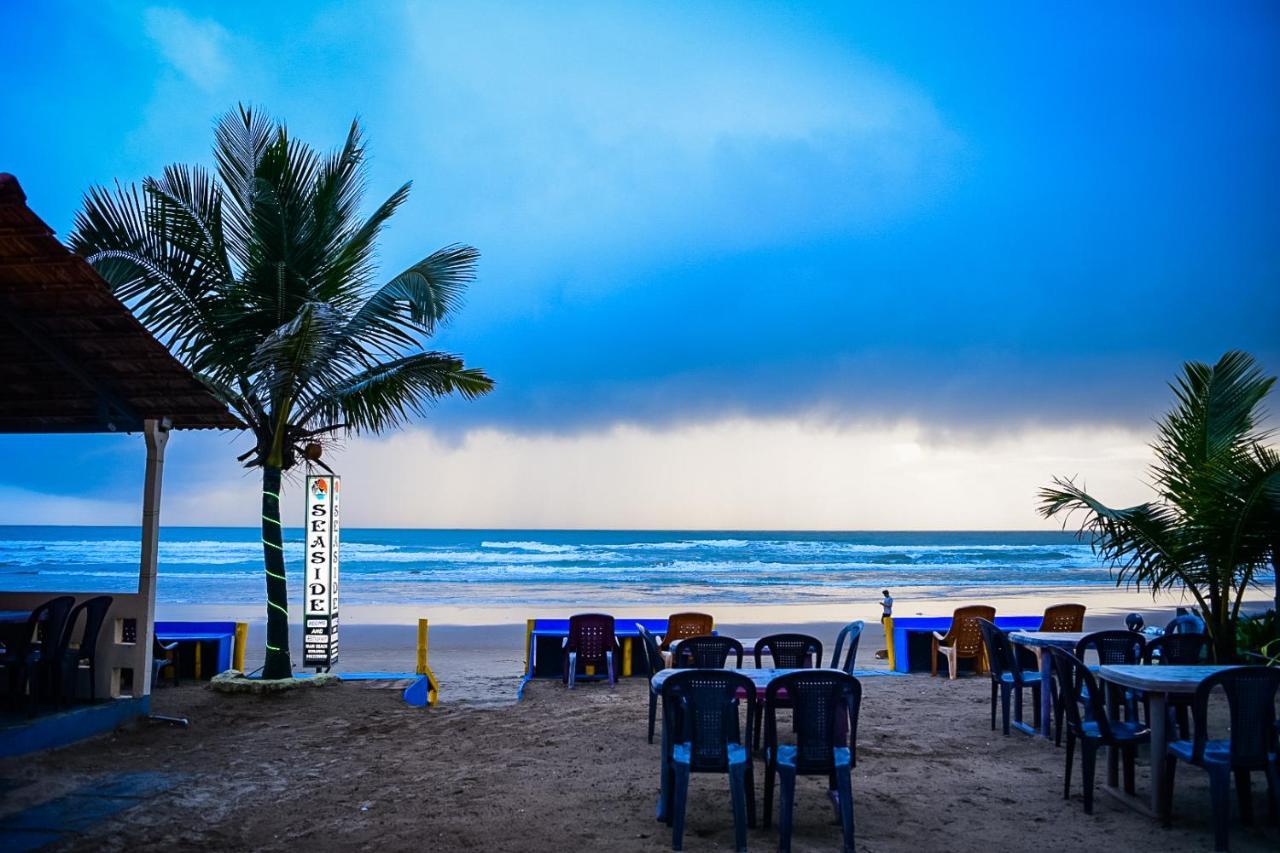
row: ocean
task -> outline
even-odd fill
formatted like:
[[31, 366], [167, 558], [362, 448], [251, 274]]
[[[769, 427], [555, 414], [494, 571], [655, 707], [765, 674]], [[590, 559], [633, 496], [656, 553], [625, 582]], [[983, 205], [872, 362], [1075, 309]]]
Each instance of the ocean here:
[[[707, 531], [398, 530], [352, 528], [341, 531], [342, 605], [433, 604], [480, 606], [527, 602], [568, 606], [604, 600], [613, 605], [678, 601], [690, 604], [785, 604], [842, 600], [852, 594], [873, 598], [885, 587], [966, 588], [972, 594], [1014, 587], [1112, 587], [1113, 581], [1086, 544], [1063, 532], [852, 532], [842, 533]], [[11, 590], [135, 591], [140, 546], [137, 528], [112, 527], [0, 526], [0, 588]], [[264, 588], [257, 529], [168, 527], [162, 530], [157, 595], [161, 604], [262, 604]], [[301, 585], [302, 530], [286, 530], [286, 559], [295, 598]]]

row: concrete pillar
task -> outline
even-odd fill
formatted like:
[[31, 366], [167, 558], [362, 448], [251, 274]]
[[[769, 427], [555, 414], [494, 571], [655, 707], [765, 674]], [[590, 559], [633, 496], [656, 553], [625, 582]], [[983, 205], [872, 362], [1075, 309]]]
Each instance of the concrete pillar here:
[[169, 435], [170, 422], [167, 418], [162, 420], [147, 419], [144, 423], [144, 436], [146, 444], [146, 460], [141, 531], [141, 554], [138, 591], [144, 609], [138, 620], [134, 678], [134, 697], [149, 696], [151, 691], [154, 636], [156, 582], [158, 570], [158, 547], [162, 485], [165, 452]]

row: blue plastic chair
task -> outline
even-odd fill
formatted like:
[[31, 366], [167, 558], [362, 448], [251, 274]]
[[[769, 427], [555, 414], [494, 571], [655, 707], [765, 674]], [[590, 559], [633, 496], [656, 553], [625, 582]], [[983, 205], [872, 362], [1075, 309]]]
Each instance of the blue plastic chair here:
[[1061, 708], [1065, 711], [1067, 740], [1064, 785], [1064, 799], [1070, 799], [1072, 769], [1077, 739], [1081, 743], [1084, 810], [1086, 814], [1092, 814], [1097, 750], [1102, 746], [1119, 750], [1124, 759], [1124, 791], [1134, 794], [1136, 750], [1138, 744], [1149, 742], [1150, 732], [1145, 725], [1133, 719], [1122, 721], [1109, 714], [1103, 691], [1086, 665], [1077, 657], [1062, 649], [1049, 647]]
[[29, 714], [33, 713], [37, 702], [46, 695], [54, 694], [59, 649], [65, 630], [67, 618], [75, 604], [74, 596], [58, 596], [47, 601], [33, 609], [21, 631], [0, 656], [0, 665], [8, 675], [10, 694], [22, 697]]
[[648, 742], [653, 743], [655, 730], [657, 699], [657, 694], [652, 688], [653, 676], [666, 668], [665, 660], [662, 655], [658, 641], [650, 631], [641, 623], [636, 623], [637, 630], [642, 641], [645, 654], [650, 685], [649, 697]]
[[[842, 628], [837, 637], [829, 668], [842, 670], [853, 676], [860, 637], [865, 624], [859, 620], [850, 623]], [[848, 645], [847, 650], [843, 649], [847, 641]]]
[[[782, 633], [765, 636], [757, 641], [752, 649], [756, 668], [763, 668], [763, 657], [768, 654], [775, 669], [790, 669], [820, 667], [822, 662], [823, 646], [818, 639], [809, 635], [797, 633]], [[753, 739], [754, 744], [758, 749], [761, 744], [764, 713], [764, 700], [762, 696], [757, 704], [756, 728]], [[780, 707], [785, 707], [785, 697], [779, 697]]]
[[708, 668], [717, 669], [726, 668], [730, 654], [736, 655], [735, 667], [742, 668], [744, 650], [742, 644], [734, 638], [717, 635], [689, 637], [673, 646], [673, 668]]
[[1032, 691], [1033, 723], [1039, 727], [1041, 677], [1038, 670], [1024, 670], [1013, 647], [1006, 634], [992, 622], [979, 618], [977, 622], [983, 638], [991, 679], [991, 729], [995, 731], [997, 695], [999, 695], [1002, 715], [1002, 731], [1005, 736], [1010, 736], [1010, 699], [1016, 690], [1016, 706], [1014, 710], [1014, 719], [1021, 724], [1023, 717], [1023, 687], [1030, 687]]
[[[782, 785], [779, 806], [779, 852], [786, 853], [790, 850], [793, 821], [796, 777], [800, 775], [819, 775], [828, 777], [830, 791], [834, 793], [834, 806], [842, 827], [843, 850], [850, 853], [854, 850], [855, 829], [851, 777], [851, 771], [856, 762], [856, 735], [862, 688], [858, 679], [846, 673], [829, 670], [812, 670], [775, 677], [767, 686], [765, 708], [765, 755], [767, 764], [765, 785], [764, 820], [766, 828], [771, 823], [775, 774]], [[777, 711], [784, 707], [791, 708], [795, 744], [780, 743]]]
[[[1235, 773], [1241, 816], [1246, 825], [1252, 821], [1250, 774], [1261, 769], [1266, 775], [1272, 819], [1280, 819], [1280, 748], [1275, 707], [1277, 693], [1280, 689], [1280, 669], [1262, 666], [1248, 666], [1219, 671], [1205, 679], [1197, 688], [1192, 703], [1194, 732], [1192, 740], [1178, 740], [1168, 744], [1161, 798], [1166, 827], [1170, 825], [1174, 777], [1178, 759], [1201, 767], [1209, 773], [1216, 850], [1228, 850], [1230, 809], [1229, 794], [1231, 775]], [[1218, 686], [1225, 694], [1229, 710], [1230, 735], [1229, 739], [1210, 739], [1208, 728], [1208, 698]]]
[[745, 851], [747, 825], [755, 826], [754, 780], [750, 752], [742, 740], [739, 717], [740, 705], [746, 705], [748, 733], [753, 720], [755, 685], [747, 676], [732, 671], [712, 669], [686, 669], [673, 674], [662, 684], [664, 723], [663, 797], [664, 803], [663, 817], [672, 827], [672, 850], [682, 850], [690, 773], [728, 773], [734, 818], [736, 850]]
[[[1099, 665], [1087, 667], [1095, 673], [1100, 665], [1134, 665], [1142, 662], [1146, 647], [1145, 638], [1139, 633], [1127, 630], [1105, 630], [1086, 635], [1076, 645], [1074, 655], [1079, 661], [1085, 661], [1088, 651], [1094, 651]], [[1137, 700], [1143, 697], [1138, 691], [1116, 689], [1113, 693], [1112, 711], [1116, 713], [1122, 700], [1129, 720], [1137, 720]], [[1055, 744], [1060, 746], [1064, 722], [1064, 704], [1058, 701], [1058, 683], [1056, 678], [1052, 684], [1056, 727]], [[1084, 708], [1087, 719], [1090, 712], [1090, 707], [1087, 703]], [[1086, 695], [1088, 688], [1083, 688]]]

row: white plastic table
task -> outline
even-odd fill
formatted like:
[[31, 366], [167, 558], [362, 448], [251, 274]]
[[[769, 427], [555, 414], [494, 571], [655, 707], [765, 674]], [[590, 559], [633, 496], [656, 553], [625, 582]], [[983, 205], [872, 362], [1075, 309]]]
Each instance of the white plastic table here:
[[1046, 738], [1051, 736], [1052, 699], [1049, 687], [1050, 679], [1051, 656], [1043, 652], [1046, 648], [1055, 647], [1073, 651], [1078, 643], [1087, 633], [1081, 632], [1012, 631], [1008, 636], [1012, 643], [1035, 650], [1038, 660], [1041, 679], [1040, 698], [1040, 732], [1018, 720], [1013, 723], [1014, 728], [1029, 734], [1039, 734]]
[[1160, 792], [1163, 780], [1167, 742], [1166, 710], [1168, 696], [1175, 694], [1184, 695], [1194, 693], [1202, 681], [1210, 675], [1233, 667], [1225, 666], [1178, 665], [1103, 665], [1098, 672], [1099, 678], [1116, 686], [1143, 691], [1150, 702], [1151, 812], [1158, 817], [1163, 817], [1160, 807]]

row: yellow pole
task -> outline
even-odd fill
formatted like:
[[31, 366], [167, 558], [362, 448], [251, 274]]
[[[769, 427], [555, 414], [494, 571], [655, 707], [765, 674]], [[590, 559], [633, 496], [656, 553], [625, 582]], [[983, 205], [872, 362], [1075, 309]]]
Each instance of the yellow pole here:
[[420, 675], [426, 674], [428, 669], [428, 619], [418, 619], [417, 646], [417, 658], [416, 673]]
[[194, 655], [194, 679], [200, 680], [202, 673], [202, 642], [198, 640], [194, 644], [195, 648]]
[[633, 637], [624, 637], [622, 644], [622, 653], [623, 657], [621, 670], [622, 669], [622, 677], [630, 677], [632, 674], [632, 661]]
[[234, 639], [233, 662], [232, 668], [242, 673], [244, 672], [244, 663], [247, 644], [247, 631], [248, 627], [247, 623], [237, 622], [235, 629]]
[[893, 631], [893, 620], [891, 616], [882, 617], [882, 623], [885, 633], [888, 664], [890, 671], [896, 670], [896, 661]]
[[532, 675], [532, 646], [533, 634], [535, 623], [535, 619], [526, 619], [526, 626], [525, 653], [525, 661], [524, 668], [527, 675]]
[[429, 688], [428, 693], [428, 705], [433, 706], [438, 703], [440, 686], [437, 678], [430, 668], [428, 661], [428, 648], [429, 620], [424, 618], [418, 620], [417, 652], [417, 661], [416, 674], [427, 676]]

